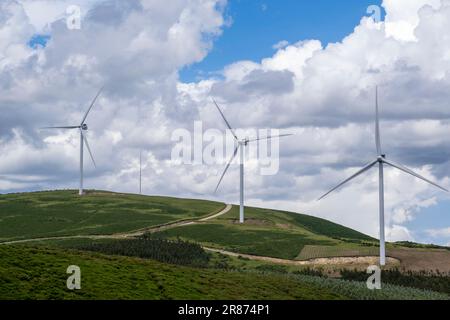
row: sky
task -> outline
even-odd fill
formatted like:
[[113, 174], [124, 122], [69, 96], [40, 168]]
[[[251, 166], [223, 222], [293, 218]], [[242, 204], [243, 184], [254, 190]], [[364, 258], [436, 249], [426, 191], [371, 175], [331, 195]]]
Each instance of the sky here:
[[385, 12], [381, 6], [381, 1], [369, 0], [347, 0], [344, 5], [338, 1], [321, 0], [315, 1], [269, 0], [233, 0], [228, 3], [224, 14], [230, 23], [229, 27], [225, 27], [222, 35], [214, 42], [214, 46], [207, 56], [201, 62], [183, 68], [180, 73], [181, 80], [186, 82], [204, 79], [209, 76], [219, 74], [223, 67], [236, 61], [245, 60], [259, 61], [264, 58], [272, 55], [277, 50], [273, 47], [284, 41], [291, 43], [297, 42], [301, 39], [317, 39], [325, 44], [342, 40], [345, 36], [352, 32], [363, 16], [367, 14], [367, 8], [372, 5], [380, 6], [382, 18]]
[[[46, 125], [77, 125], [99, 88], [106, 87], [88, 118], [88, 136], [97, 164], [97, 169], [85, 158], [85, 187], [124, 192], [138, 192], [139, 152], [143, 150], [144, 193], [209, 199], [238, 203], [238, 166], [232, 166], [216, 196], [213, 192], [224, 167], [223, 161], [216, 164], [182, 164], [172, 161], [171, 152], [177, 144], [171, 137], [181, 128], [194, 135], [195, 122], [201, 121], [204, 129], [216, 129], [215, 138], [224, 134], [225, 127], [210, 98], [216, 98], [233, 127], [244, 129], [272, 128], [297, 135], [279, 140], [279, 172], [273, 176], [261, 175], [258, 161], [249, 161], [246, 172], [246, 204], [295, 211], [325, 218], [378, 237], [378, 200], [377, 173], [374, 169], [321, 202], [315, 201], [319, 196], [374, 158], [374, 87], [379, 86], [383, 151], [392, 159], [445, 186], [450, 188], [450, 143], [447, 138], [450, 132], [450, 39], [444, 31], [450, 29], [450, 0], [317, 1], [173, 0], [170, 7], [158, 0], [3, 0], [0, 6], [0, 193], [68, 188], [77, 188], [79, 138], [76, 132], [38, 130]], [[386, 234], [389, 241], [407, 240], [445, 245], [450, 244], [450, 197], [432, 186], [394, 170], [386, 169]], [[71, 4], [81, 7], [81, 29], [68, 29], [66, 10]]]

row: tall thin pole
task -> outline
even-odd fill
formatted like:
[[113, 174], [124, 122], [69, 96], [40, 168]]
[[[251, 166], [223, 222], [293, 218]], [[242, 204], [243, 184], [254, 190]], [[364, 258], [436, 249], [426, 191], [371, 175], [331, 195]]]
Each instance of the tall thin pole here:
[[140, 150], [140, 160], [139, 177], [139, 194], [142, 194], [142, 150]]
[[244, 148], [247, 146], [244, 144], [242, 144], [240, 150], [240, 223], [244, 223]]
[[379, 160], [379, 212], [380, 218], [379, 216], [380, 222], [379, 220], [380, 236], [380, 265], [383, 266], [386, 264], [385, 257], [385, 235], [384, 212], [384, 181], [383, 162]]
[[84, 148], [83, 134], [81, 130], [80, 131], [80, 180], [79, 195], [82, 196], [83, 194], [83, 146]]

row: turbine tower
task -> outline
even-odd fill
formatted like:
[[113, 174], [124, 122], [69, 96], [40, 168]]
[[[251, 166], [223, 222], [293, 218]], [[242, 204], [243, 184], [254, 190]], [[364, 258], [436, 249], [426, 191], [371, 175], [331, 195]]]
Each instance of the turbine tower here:
[[375, 139], [377, 155], [377, 158], [357, 172], [352, 176], [341, 183], [318, 199], [321, 200], [350, 181], [372, 168], [373, 166], [378, 165], [379, 175], [379, 206], [380, 250], [380, 265], [383, 266], [386, 264], [385, 241], [384, 202], [384, 165], [387, 165], [413, 176], [426, 182], [444, 191], [449, 192], [446, 188], [442, 187], [435, 183], [416, 173], [402, 165], [386, 159], [386, 155], [382, 153], [380, 133], [378, 98], [378, 87], [376, 87], [375, 102]]
[[96, 168], [96, 164], [93, 156], [86, 136], [84, 132], [88, 130], [88, 126], [85, 122], [92, 108], [100, 95], [103, 89], [102, 87], [97, 94], [91, 104], [81, 121], [80, 125], [73, 126], [51, 127], [46, 127], [41, 129], [79, 129], [80, 133], [80, 177], [79, 196], [83, 195], [83, 178], [84, 169], [83, 165], [84, 153], [84, 144], [85, 144], [89, 153], [91, 160]]
[[265, 138], [259, 138], [250, 140], [247, 138], [243, 139], [239, 139], [237, 136], [218, 105], [213, 98], [213, 102], [221, 115], [227, 127], [228, 127], [237, 143], [237, 145], [234, 151], [233, 155], [227, 165], [216, 187], [215, 192], [216, 193], [226, 173], [237, 154], [240, 150], [240, 209], [240, 223], [244, 223], [245, 219], [244, 212], [244, 159], [245, 149], [249, 143], [258, 141], [263, 140], [268, 140], [283, 137], [292, 136], [292, 134], [286, 134], [273, 136], [269, 136]]
[[139, 159], [139, 194], [142, 195], [142, 149], [140, 150]]

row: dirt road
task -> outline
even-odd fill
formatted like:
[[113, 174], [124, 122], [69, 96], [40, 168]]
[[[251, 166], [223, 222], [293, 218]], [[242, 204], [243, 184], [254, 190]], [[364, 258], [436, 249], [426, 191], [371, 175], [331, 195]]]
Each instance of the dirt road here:
[[[259, 256], [244, 254], [237, 253], [224, 250], [211, 248], [207, 247], [202, 247], [207, 251], [219, 253], [230, 256], [235, 257], [241, 257], [252, 260], [259, 261], [268, 262], [276, 264], [301, 266], [306, 265], [315, 266], [322, 265], [343, 265], [347, 266], [358, 265], [377, 265], [378, 263], [379, 257], [345, 257], [323, 258], [314, 259], [303, 261], [292, 260], [269, 257]], [[387, 257], [387, 265], [399, 265], [400, 261], [398, 259]]]
[[119, 233], [108, 235], [81, 235], [67, 236], [53, 237], [37, 238], [18, 240], [13, 241], [1, 242], [0, 245], [7, 245], [24, 243], [44, 241], [55, 240], [85, 239], [99, 240], [100, 239], [123, 239], [137, 237], [141, 236], [146, 233], [154, 233], [174, 228], [186, 226], [208, 221], [218, 217], [227, 213], [232, 209], [232, 204], [226, 204], [225, 208], [219, 212], [209, 216], [196, 220], [191, 220], [179, 221], [160, 226], [145, 228], [128, 232], [123, 233]]

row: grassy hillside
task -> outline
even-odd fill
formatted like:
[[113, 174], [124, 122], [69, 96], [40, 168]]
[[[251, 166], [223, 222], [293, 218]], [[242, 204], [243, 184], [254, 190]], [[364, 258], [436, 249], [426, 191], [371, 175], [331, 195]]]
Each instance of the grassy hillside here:
[[[167, 264], [159, 262], [129, 257], [111, 256], [95, 253], [38, 246], [14, 245], [16, 246], [0, 246], [0, 300], [5, 299], [232, 299], [242, 299], [246, 300], [257, 299], [313, 299], [449, 299], [449, 295], [386, 284], [383, 290], [368, 290], [363, 282], [344, 281], [289, 273], [226, 271], [219, 269], [194, 268]], [[69, 265], [78, 265], [81, 270], [81, 291], [69, 291], [66, 287], [67, 274], [66, 270]]]
[[84, 197], [79, 197], [76, 191], [52, 191], [20, 194], [0, 195], [0, 241], [8, 241], [29, 238], [76, 235], [108, 234], [135, 230], [141, 228], [163, 224], [179, 220], [196, 218], [220, 211], [225, 205], [216, 202], [160, 197], [153, 197], [105, 192], [89, 192]]
[[[268, 275], [240, 273], [206, 269], [197, 269], [165, 264], [149, 260], [104, 255], [64, 249], [20, 246], [0, 246], [0, 299], [342, 299], [347, 297], [330, 290], [297, 280], [293, 281], [280, 275]], [[66, 270], [69, 265], [78, 265], [81, 269], [81, 290], [73, 292], [66, 288], [67, 275]]]
[[[269, 225], [281, 227], [285, 226], [298, 227], [315, 234], [337, 239], [344, 239], [366, 241], [376, 240], [366, 235], [341, 225], [331, 222], [327, 220], [307, 215], [275, 210], [256, 208], [246, 208], [245, 215], [252, 223], [252, 220]], [[223, 221], [234, 222], [239, 220], [239, 209], [236, 205], [227, 215], [219, 217]]]
[[302, 259], [301, 251], [307, 246], [324, 247], [339, 247], [343, 249], [350, 248], [358, 254], [358, 248], [365, 252], [369, 244], [373, 249], [376, 244], [375, 239], [353, 230], [325, 220], [309, 216], [286, 212], [264, 209], [246, 208], [246, 222], [242, 225], [237, 223], [238, 219], [238, 207], [234, 207], [230, 212], [208, 223], [193, 225], [167, 230], [156, 234], [157, 237], [172, 238], [179, 237], [188, 240], [199, 242], [211, 247], [220, 248], [236, 252], [262, 256], [267, 256], [286, 259]]
[[[75, 191], [54, 191], [25, 194], [0, 195], [0, 242], [25, 239], [48, 238], [47, 240], [23, 245], [0, 244], [0, 299], [440, 299], [449, 297], [433, 292], [388, 285], [381, 291], [368, 291], [363, 282], [352, 282], [314, 276], [316, 271], [304, 274], [302, 265], [281, 265], [269, 260], [258, 261], [206, 252], [200, 245], [224, 249], [238, 253], [301, 260], [319, 257], [373, 255], [377, 253], [376, 240], [353, 230], [322, 219], [282, 211], [246, 208], [246, 224], [238, 224], [238, 208], [234, 207], [227, 213], [204, 222], [200, 218], [224, 210], [224, 204], [206, 201], [132, 195], [93, 191], [80, 198]], [[420, 270], [428, 268], [443, 270], [450, 265], [450, 252], [444, 249], [424, 248], [407, 248], [389, 243], [388, 252], [396, 252], [403, 265], [412, 270]], [[74, 292], [66, 290], [66, 268], [70, 265], [79, 265], [82, 271], [82, 290]], [[115, 233], [139, 230], [149, 231], [148, 237], [124, 240]], [[194, 222], [188, 225], [172, 224], [163, 228], [153, 227], [180, 221]], [[336, 272], [333, 265], [326, 265], [327, 271], [332, 277]], [[86, 237], [90, 235], [110, 235], [107, 237]], [[161, 240], [181, 238], [179, 242]], [[134, 237], [143, 234], [132, 232]], [[186, 243], [181, 240], [187, 240], [196, 243]], [[435, 288], [427, 284], [424, 288]], [[439, 284], [444, 280], [438, 277]]]
[[[147, 229], [158, 225], [180, 221], [193, 221], [198, 220], [196, 224], [168, 229], [152, 235], [161, 238], [179, 238], [197, 242], [210, 247], [241, 253], [287, 259], [306, 260], [316, 258], [337, 257], [378, 256], [377, 240], [351, 229], [319, 218], [293, 213], [266, 209], [246, 208], [246, 222], [242, 225], [238, 223], [238, 207], [234, 206], [228, 213], [208, 221], [200, 222], [198, 218], [218, 212], [224, 208], [224, 204], [215, 202], [161, 197], [153, 197], [97, 191], [92, 191], [83, 197], [79, 197], [76, 191], [51, 191], [31, 193], [0, 195], [0, 242], [48, 237], [100, 235], [108, 235], [140, 229]], [[406, 248], [401, 244], [387, 244], [387, 254], [402, 261], [402, 266], [419, 271], [424, 269], [450, 272], [450, 252], [446, 250], [423, 247]], [[90, 243], [90, 239], [69, 239], [68, 242], [77, 242]]]

